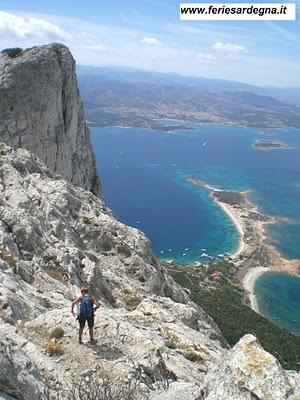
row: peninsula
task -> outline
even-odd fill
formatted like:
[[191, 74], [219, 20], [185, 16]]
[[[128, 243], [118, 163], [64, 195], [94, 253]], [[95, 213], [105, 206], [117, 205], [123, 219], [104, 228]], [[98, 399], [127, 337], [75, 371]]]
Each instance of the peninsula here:
[[256, 205], [249, 200], [250, 191], [236, 192], [217, 189], [198, 179], [188, 178], [187, 182], [191, 184], [208, 190], [212, 198], [223, 210], [231, 219], [235, 225], [240, 235], [240, 241], [238, 249], [230, 258], [239, 268], [238, 277], [248, 296], [251, 308], [259, 313], [259, 310], [254, 290], [255, 284], [255, 280], [263, 273], [269, 271], [287, 272], [296, 275], [300, 275], [300, 260], [291, 260], [284, 258], [282, 254], [273, 246], [266, 243], [267, 233], [267, 226], [279, 222], [280, 218], [275, 218], [261, 213]]

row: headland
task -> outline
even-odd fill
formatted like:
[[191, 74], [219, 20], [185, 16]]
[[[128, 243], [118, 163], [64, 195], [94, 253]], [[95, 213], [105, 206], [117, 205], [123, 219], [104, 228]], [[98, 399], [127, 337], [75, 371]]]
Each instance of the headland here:
[[295, 259], [291, 260], [286, 258], [273, 246], [267, 243], [266, 240], [268, 235], [267, 228], [270, 224], [275, 224], [283, 220], [283, 218], [276, 218], [261, 213], [257, 205], [254, 204], [249, 200], [250, 190], [240, 192], [223, 190], [217, 189], [198, 179], [188, 178], [187, 182], [193, 185], [206, 189], [212, 198], [232, 220], [240, 235], [239, 245], [237, 251], [228, 258], [239, 267], [238, 278], [248, 297], [251, 308], [258, 312], [259, 310], [255, 294], [255, 280], [262, 274], [269, 271], [276, 272], [285, 272], [295, 275], [300, 275], [300, 260]]

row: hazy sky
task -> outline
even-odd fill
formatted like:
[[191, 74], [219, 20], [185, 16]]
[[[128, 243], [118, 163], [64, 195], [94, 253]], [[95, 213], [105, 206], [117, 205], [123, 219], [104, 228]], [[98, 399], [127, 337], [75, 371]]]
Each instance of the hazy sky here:
[[235, 80], [264, 85], [277, 85], [300, 86], [300, 10], [298, 6], [299, 19], [295, 21], [276, 22], [262, 21], [225, 21], [193, 22], [179, 20], [179, 2], [174, 0], [51, 0], [0, 0], [0, 48], [19, 46], [26, 47], [56, 41], [62, 42], [69, 46], [79, 64], [94, 65], [121, 65], [159, 71]]

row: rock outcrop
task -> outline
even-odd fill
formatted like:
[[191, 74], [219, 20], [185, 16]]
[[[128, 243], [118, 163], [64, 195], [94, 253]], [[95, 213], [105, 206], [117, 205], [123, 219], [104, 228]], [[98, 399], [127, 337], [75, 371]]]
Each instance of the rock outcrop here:
[[101, 197], [101, 190], [89, 137], [89, 132], [85, 122], [83, 108], [80, 98], [77, 85], [75, 62], [68, 48], [60, 44], [52, 44], [26, 50], [14, 58], [4, 55], [0, 55], [0, 140], [14, 147], [23, 147], [38, 155], [52, 171], [61, 175], [70, 182], [91, 191]]
[[[117, 382], [138, 382], [141, 392], [136, 399], [171, 400], [295, 399], [300, 376], [284, 371], [275, 358], [264, 351], [252, 336], [246, 336], [230, 351], [216, 325], [202, 310], [190, 301], [187, 295], [167, 274], [152, 253], [149, 241], [141, 232], [118, 222], [102, 201], [91, 193], [72, 185], [53, 173], [34, 155], [23, 149], [14, 149], [2, 143], [0, 149], [0, 382], [0, 391], [21, 400], [41, 400], [49, 388], [48, 398], [57, 399], [57, 394], [80, 379], [91, 382], [103, 379], [104, 371]], [[88, 285], [94, 295], [101, 299], [102, 305], [96, 316], [95, 332], [98, 343], [92, 346], [77, 346], [77, 323], [70, 312], [70, 300], [77, 296], [81, 285]], [[51, 356], [46, 350], [50, 340], [61, 348], [62, 354]], [[64, 329], [63, 338], [49, 339], [49, 333], [58, 326]]]

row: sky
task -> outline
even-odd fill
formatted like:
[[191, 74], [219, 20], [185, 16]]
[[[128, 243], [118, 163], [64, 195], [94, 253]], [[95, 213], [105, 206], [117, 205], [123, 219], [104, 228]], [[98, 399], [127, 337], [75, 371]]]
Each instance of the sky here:
[[66, 44], [71, 50], [78, 64], [85, 65], [116, 65], [163, 72], [176, 72], [181, 74], [233, 80], [265, 86], [283, 86], [300, 87], [300, 1], [297, 7], [299, 18], [294, 21], [179, 21], [179, 1], [171, 0], [36, 0], [0, 0], [0, 49], [17, 46], [24, 48], [56, 41]]

